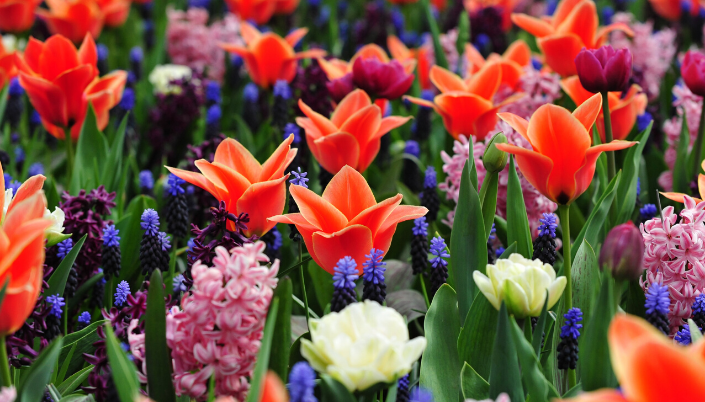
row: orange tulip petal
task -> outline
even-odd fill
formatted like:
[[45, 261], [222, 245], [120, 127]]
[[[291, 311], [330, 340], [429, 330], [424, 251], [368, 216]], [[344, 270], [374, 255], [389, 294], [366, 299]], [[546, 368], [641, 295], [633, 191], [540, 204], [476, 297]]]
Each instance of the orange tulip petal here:
[[243, 20], [240, 25], [240, 33], [243, 39], [247, 45], [249, 45], [254, 42], [261, 37], [260, 31], [250, 23]]
[[229, 167], [246, 177], [252, 183], [257, 182], [261, 174], [262, 168], [260, 164], [244, 146], [234, 139], [227, 138], [221, 142], [216, 151], [214, 157], [214, 162], [220, 163]]
[[345, 96], [337, 106], [331, 116], [330, 121], [335, 127], [341, 127], [350, 117], [363, 108], [372, 104], [371, 100], [367, 93], [360, 89], [356, 89]]
[[385, 200], [362, 211], [356, 216], [350, 220], [349, 225], [362, 225], [370, 229], [374, 239], [378, 231], [397, 207], [401, 204], [403, 196], [400, 193], [395, 196]]
[[301, 236], [313, 260], [321, 267], [321, 264], [314, 252], [312, 239], [313, 233], [318, 231], [320, 229], [311, 224], [299, 213], [291, 213], [286, 215], [278, 215], [268, 218], [269, 221], [277, 223], [291, 224], [295, 225]]
[[350, 66], [353, 64], [349, 64], [345, 61], [337, 59], [327, 60], [320, 58], [318, 60], [319, 65], [326, 75], [329, 80], [332, 81], [341, 78], [351, 71]]
[[475, 46], [470, 43], [465, 43], [465, 58], [467, 62], [468, 66], [468, 73], [473, 74], [485, 65], [485, 59], [475, 47]]
[[596, 6], [592, 1], [583, 1], [576, 5], [570, 12], [566, 19], [557, 26], [556, 34], [560, 34], [569, 33], [577, 35], [585, 46], [592, 47], [599, 24]]
[[308, 33], [308, 28], [298, 28], [289, 33], [284, 39], [291, 47], [295, 47], [300, 40]]
[[531, 61], [531, 50], [527, 43], [523, 40], [520, 39], [513, 42], [504, 53], [502, 57], [505, 60], [510, 60], [515, 62], [521, 66], [527, 66]]
[[506, 122], [517, 132], [528, 141], [531, 142], [529, 138], [527, 133], [529, 122], [525, 119], [521, 117], [511, 113], [498, 113], [497, 116], [501, 119]]
[[423, 207], [404, 205], [398, 205], [386, 219], [379, 229], [374, 239], [374, 247], [381, 250], [385, 253], [389, 250], [390, 245], [398, 223], [419, 218], [426, 215], [428, 211], [428, 208]]
[[382, 119], [379, 127], [375, 135], [373, 135], [373, 138], [381, 138], [385, 134], [396, 128], [397, 128], [403, 125], [407, 122], [413, 118], [410, 116], [403, 117], [401, 116], [390, 116]]
[[[19, 204], [23, 201], [29, 198], [41, 190], [45, 181], [46, 177], [40, 174], [31, 177], [24, 182], [17, 190], [14, 194], [12, 201], [8, 209], [8, 214], [15, 206]], [[1, 170], [0, 174], [2, 174]], [[4, 199], [4, 193], [3, 196]]]
[[546, 64], [557, 73], [564, 77], [575, 75], [576, 71], [574, 60], [577, 55], [585, 45], [577, 35], [570, 33], [569, 34], [557, 35], [537, 39], [537, 43], [539, 47], [543, 52]]
[[345, 215], [348, 220], [352, 220], [365, 210], [377, 204], [374, 195], [367, 182], [361, 174], [353, 168], [349, 166], [344, 166], [340, 170], [331, 180], [322, 194], [323, 199], [329, 202]]
[[[703, 174], [699, 174], [698, 177], [698, 186], [699, 192], [701, 199], [705, 198], [705, 175]], [[2, 174], [1, 171], [0, 174]]]
[[607, 389], [587, 393], [583, 393], [575, 397], [563, 401], [570, 402], [629, 402], [620, 392], [612, 389]]
[[79, 66], [79, 60], [77, 50], [72, 42], [64, 36], [58, 35], [53, 35], [44, 44], [44, 50], [40, 56], [39, 63], [39, 71], [37, 71], [43, 78], [49, 81], [54, 81], [59, 75], [68, 70], [74, 69]]
[[439, 66], [435, 65], [431, 67], [429, 75], [431, 81], [441, 93], [456, 91], [468, 92], [465, 82], [460, 77], [446, 69]]
[[436, 109], [436, 105], [432, 102], [421, 98], [417, 98], [412, 96], [404, 95], [403, 99], [415, 104], [426, 107]]
[[[684, 203], [684, 197], [687, 195], [682, 193], [666, 192], [661, 192], [660, 194], [669, 199], [679, 203]], [[695, 198], [696, 202], [697, 203], [701, 202], [700, 199]], [[702, 198], [702, 193], [701, 196]]]
[[356, 138], [359, 144], [363, 145], [373, 138], [380, 128], [382, 113], [380, 109], [377, 105], [369, 105], [358, 111], [348, 118], [342, 126], [340, 126], [339, 131], [349, 133]]
[[316, 112], [307, 105], [300, 99], [298, 103], [300, 109], [315, 125], [323, 136], [339, 131], [338, 126], [334, 125], [331, 121], [320, 114]]
[[387, 46], [393, 58], [399, 61], [405, 60], [413, 57], [413, 53], [408, 48], [399, 38], [393, 35], [387, 36]]
[[[26, 46], [23, 57], [24, 61], [31, 71], [27, 71], [23, 70], [27, 73], [38, 73], [40, 69], [40, 58], [42, 53], [44, 49], [44, 43], [38, 40], [33, 37], [30, 37]], [[18, 63], [18, 68], [21, 68], [19, 64]]]
[[484, 135], [487, 133], [479, 133], [475, 132], [475, 121], [486, 112], [494, 108], [491, 102], [476, 95], [457, 92], [439, 95], [435, 99], [437, 110], [443, 118], [445, 127], [453, 137], [457, 139], [461, 133], [466, 136], [473, 135]]
[[257, 71], [259, 78], [258, 85], [265, 88], [269, 87], [274, 84], [277, 80], [282, 79], [289, 81], [289, 77], [284, 77], [285, 66], [290, 63], [294, 55], [293, 48], [280, 37], [269, 31], [253, 44], [250, 50], [257, 61]]
[[551, 159], [544, 155], [538, 153], [534, 151], [508, 144], [495, 144], [499, 150], [515, 155], [516, 161], [519, 168], [526, 179], [542, 194], [551, 200], [555, 201], [554, 195], [549, 193], [548, 180], [553, 170], [554, 163]]
[[584, 89], [580, 82], [578, 76], [571, 76], [560, 81], [560, 85], [563, 90], [573, 101], [578, 106], [582, 104], [595, 94]]
[[335, 266], [339, 260], [347, 256], [351, 257], [356, 261], [358, 272], [362, 273], [362, 264], [365, 260], [365, 255], [370, 253], [373, 246], [373, 240], [370, 229], [364, 226], [358, 225], [345, 227], [341, 230], [331, 234], [319, 232], [314, 233], [312, 237], [313, 247], [315, 253], [320, 262], [322, 268], [332, 274]]
[[335, 174], [339, 172], [344, 166], [349, 165], [357, 169], [360, 155], [360, 146], [357, 139], [353, 135], [343, 132], [338, 132], [315, 140], [313, 144], [312, 151], [320, 164], [330, 173]]
[[278, 147], [262, 166], [260, 177], [257, 181], [264, 181], [277, 178], [282, 175], [287, 166], [285, 163], [289, 158], [290, 147], [294, 139], [294, 135], [290, 134]]
[[93, 79], [93, 66], [87, 65], [81, 65], [81, 66], [68, 70], [57, 76], [53, 83], [61, 89], [64, 95], [69, 121], [76, 121], [85, 115], [87, 102], [84, 96], [84, 92]]
[[250, 220], [247, 224], [247, 230], [244, 232], [246, 236], [250, 236], [254, 234], [261, 236], [265, 234], [275, 226], [276, 222], [268, 221], [267, 219], [282, 213], [286, 203], [286, 179], [290, 176], [286, 175], [278, 179], [252, 184], [237, 201], [237, 209], [238, 213], [248, 213]]
[[[590, 146], [591, 142], [588, 132], [584, 125], [566, 109], [552, 104], [547, 104], [538, 108], [529, 121], [527, 133], [534, 150], [552, 159], [557, 166], [564, 170], [569, 170], [571, 174], [581, 166], [583, 157]], [[594, 110], [595, 104], [591, 103], [585, 110], [592, 111], [597, 114]], [[599, 103], [597, 110], [599, 112]]]
[[575, 109], [572, 114], [582, 125], [589, 134], [590, 131], [594, 123], [602, 108], [602, 98], [601, 94], [594, 94]]
[[620, 141], [616, 140], [610, 143], [593, 146], [586, 151], [583, 165], [575, 172], [576, 196], [578, 196], [588, 188], [592, 180], [596, 166], [596, 162], [601, 153], [605, 151], [612, 151], [625, 149], [636, 144], [636, 142]]
[[19, 79], [22, 86], [25, 90], [33, 106], [43, 119], [55, 125], [66, 126], [68, 123], [68, 117], [65, 97], [61, 89], [56, 85], [42, 78], [21, 73]]
[[350, 60], [349, 65], [352, 66], [357, 58], [360, 57], [363, 59], [375, 58], [384, 63], [386, 63], [390, 61], [385, 51], [379, 46], [375, 44], [368, 44], [361, 47]]
[[609, 33], [613, 32], [618, 30], [624, 32], [628, 36], [633, 37], [634, 33], [630, 27], [627, 24], [620, 22], [614, 23], [607, 26], [601, 27], [598, 29], [593, 47], [599, 47], [604, 41]]
[[308, 189], [301, 186], [290, 186], [290, 192], [300, 210], [301, 215], [312, 225], [325, 232], [331, 233], [340, 230], [346, 226], [348, 221], [344, 214], [329, 202]]
[[498, 88], [502, 81], [502, 68], [499, 68], [499, 62], [488, 62], [487, 64], [470, 78], [467, 84], [467, 91], [483, 98], [491, 101]]
[[522, 13], [512, 13], [511, 18], [512, 22], [529, 33], [538, 38], [544, 37], [550, 35], [554, 32], [554, 27], [550, 24], [545, 21], [530, 16]]
[[86, 34], [81, 45], [78, 50], [78, 57], [79, 63], [84, 64], [88, 64], [95, 68], [95, 77], [98, 73], [96, 66], [98, 61], [97, 50], [95, 43], [92, 36], [90, 34]]
[[282, 382], [276, 374], [272, 371], [268, 371], [265, 378], [262, 391], [262, 395], [258, 402], [289, 402], [288, 394], [285, 387]]
[[236, 202], [253, 183], [249, 181], [241, 174], [225, 165], [215, 162], [211, 164], [204, 160], [195, 161], [197, 167], [213, 184], [227, 191], [227, 195], [224, 194], [225, 197], [232, 202]]
[[[195, 165], [203, 175], [213, 186], [215, 193], [211, 193], [219, 200], [230, 200], [229, 196], [228, 185], [234, 186], [236, 184], [231, 180], [227, 185], [221, 176], [221, 170], [218, 166], [214, 165], [206, 160], [202, 159], [195, 161]], [[230, 207], [229, 202], [227, 207]]]
[[577, 5], [586, 0], [563, 0], [558, 2], [558, 4], [552, 18], [550, 17], [545, 17], [552, 21], [553, 25], [556, 26], [560, 25], [571, 13], [577, 6]]
[[219, 192], [214, 185], [204, 175], [194, 172], [184, 170], [167, 166], [165, 166], [169, 171], [171, 173], [191, 184], [192, 184], [208, 192], [215, 197], [219, 199]]

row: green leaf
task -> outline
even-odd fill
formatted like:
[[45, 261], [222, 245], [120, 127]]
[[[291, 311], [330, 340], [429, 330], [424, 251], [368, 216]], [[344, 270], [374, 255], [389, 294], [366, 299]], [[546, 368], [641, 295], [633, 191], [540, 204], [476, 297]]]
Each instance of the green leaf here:
[[692, 343], [696, 343], [702, 339], [703, 335], [697, 325], [692, 319], [688, 319], [687, 321], [691, 336], [691, 341]]
[[[7, 101], [9, 97], [8, 94], [9, 89], [10, 85], [6, 85], [1, 91], [0, 89], [0, 122], [2, 122], [2, 118], [4, 115], [5, 110], [7, 105]], [[1, 125], [0, 128], [0, 132], [4, 130], [3, 129]]]
[[542, 311], [538, 319], [536, 326], [533, 331], [532, 346], [537, 357], [540, 356], [541, 349], [541, 345], [543, 341], [544, 335], [544, 331], [547, 319], [547, 309], [549, 297], [548, 291], [547, 290], [545, 301], [543, 306]]
[[[529, 399], [534, 402], [546, 402], [550, 399], [556, 398], [560, 396], [555, 388], [545, 377], [541, 370], [538, 358], [534, 351], [533, 347], [525, 338], [523, 332], [514, 319], [511, 319], [511, 334], [516, 348], [520, 363], [523, 382], [527, 387]], [[530, 320], [525, 320], [524, 325], [530, 328]]]
[[148, 293], [145, 321], [145, 344], [146, 364], [149, 394], [150, 398], [157, 402], [175, 402], [175, 394], [172, 381], [172, 363], [171, 354], [166, 341], [166, 311], [161, 271], [157, 269], [151, 274], [150, 289]]
[[603, 277], [599, 295], [592, 315], [587, 323], [579, 345], [579, 360], [581, 367], [581, 380], [584, 390], [589, 392], [602, 388], [611, 388], [616, 386], [617, 382], [612, 370], [608, 342], [608, 328], [614, 314], [613, 280], [608, 274]]
[[[48, 384], [58, 359], [60, 350], [63, 343], [63, 338], [59, 335], [42, 351], [27, 371], [23, 373], [17, 393], [17, 397], [16, 402], [36, 402], [42, 399], [47, 384]], [[4, 361], [3, 364], [8, 364]]]
[[70, 299], [68, 304], [69, 306], [68, 311], [72, 310], [78, 307], [79, 304], [84, 300], [84, 296], [91, 290], [97, 281], [102, 279], [104, 276], [102, 272], [98, 272], [81, 285], [76, 291], [75, 295]]
[[72, 392], [80, 386], [86, 378], [87, 378], [94, 368], [95, 367], [91, 365], [86, 367], [73, 375], [61, 383], [57, 388], [61, 395], [64, 395]]
[[107, 158], [108, 152], [108, 145], [105, 137], [98, 128], [96, 115], [92, 104], [89, 104], [85, 119], [83, 123], [77, 145], [73, 171], [71, 176], [70, 193], [74, 195], [78, 193], [80, 189], [90, 190], [98, 187], [99, 183], [96, 182], [94, 174], [101, 174], [93, 170], [96, 162], [101, 169]]
[[[575, 239], [574, 244], [582, 244], [583, 240], [587, 240], [591, 244], [599, 244], [599, 237], [602, 228], [606, 221], [611, 206], [616, 193], [615, 189], [619, 184], [622, 171], [619, 171], [608, 185], [605, 191], [599, 199], [587, 219], [586, 224]], [[575, 260], [579, 247], [573, 247], [571, 251], [572, 259]]]
[[467, 11], [463, 11], [460, 16], [458, 20], [458, 36], [456, 42], [456, 48], [459, 55], [463, 55], [465, 52], [465, 46], [470, 40], [470, 20]]
[[350, 402], [357, 402], [353, 396], [344, 385], [327, 374], [321, 374], [321, 386], [323, 399], [321, 401]]
[[286, 383], [289, 370], [289, 362], [291, 339], [291, 321], [293, 284], [291, 279], [287, 277], [280, 279], [275, 290], [274, 296], [280, 300], [279, 311], [277, 315], [272, 343], [272, 348], [269, 365], [269, 369], [273, 371], [279, 376], [282, 381]]
[[101, 178], [100, 183], [105, 185], [106, 191], [110, 192], [118, 190], [118, 183], [121, 177], [122, 165], [124, 150], [125, 134], [129, 115], [129, 111], [123, 118], [113, 139]]
[[493, 348], [497, 325], [497, 311], [482, 293], [478, 293], [465, 320], [464, 325], [457, 340], [460, 360], [469, 363], [478, 374], [483, 378], [488, 379], [490, 375], [490, 368]]
[[626, 293], [625, 312], [629, 314], [644, 318], [645, 316], [645, 294], [643, 290], [639, 285], [638, 281], [629, 281]]
[[156, 202], [153, 198], [143, 195], [139, 195], [129, 203], [126, 214], [121, 220], [116, 223], [116, 228], [120, 230], [121, 240], [121, 253], [122, 257], [121, 264], [121, 268], [118, 281], [126, 280], [130, 282], [138, 277], [140, 273], [139, 266], [139, 249], [143, 231], [140, 226], [142, 213], [149, 208], [156, 208]]
[[279, 299], [275, 296], [271, 302], [267, 319], [265, 324], [264, 331], [259, 352], [258, 352], [255, 366], [250, 383], [250, 389], [247, 397], [246, 402], [257, 402], [261, 399], [262, 388], [267, 370], [269, 366], [269, 362], [272, 343], [279, 307]]
[[435, 402], [457, 402], [460, 391], [460, 374], [462, 367], [458, 355], [457, 341], [460, 331], [460, 324], [457, 308], [457, 299], [455, 291], [449, 285], [443, 284], [436, 293], [429, 310], [426, 315], [424, 325], [425, 335], [428, 342], [426, 349], [422, 356], [420, 374], [420, 385], [433, 393]]
[[[675, 163], [673, 171], [673, 191], [681, 193], [689, 193], [689, 181], [688, 176], [690, 172], [688, 163]], [[676, 161], [680, 161], [684, 162], [689, 160], [688, 149], [690, 141], [687, 119], [684, 114], [681, 122], [682, 127], [676, 148]]]
[[500, 241], [504, 245], [510, 244], [507, 238], [507, 224], [506, 220], [496, 214], [494, 218], [494, 223], [496, 231], [495, 234]]
[[71, 347], [66, 358], [62, 360], [61, 366], [59, 371], [55, 378], [51, 381], [55, 383], [60, 383], [64, 381], [67, 372], [69, 368], [70, 363], [76, 348], [77, 344], [75, 342]]
[[653, 124], [653, 119], [646, 129], [636, 138], [637, 144], [628, 149], [626, 156], [623, 163], [623, 169], [619, 186], [617, 193], [617, 198], [621, 204], [621, 208], [618, 215], [617, 222], [611, 223], [615, 225], [623, 223], [630, 219], [634, 210], [636, 203], [636, 198], [637, 182], [639, 175], [639, 166], [644, 148], [649, 138]]
[[572, 266], [573, 306], [579, 308], [583, 313], [584, 322], [588, 321], [592, 315], [592, 307], [597, 296], [597, 293], [600, 288], [600, 273], [598, 267], [597, 259], [593, 249], [587, 241], [584, 239], [580, 246]]
[[522, 385], [517, 352], [511, 333], [512, 330], [506, 306], [503, 301], [498, 314], [496, 336], [491, 361], [491, 367], [489, 379], [490, 387], [490, 399], [496, 399], [502, 392], [507, 393], [512, 402], [521, 402], [525, 400]]
[[517, 248], [517, 244], [518, 243], [514, 242], [506, 248], [499, 258], [501, 259], [505, 259], [509, 257], [511, 254], [516, 253]]
[[494, 172], [487, 172], [480, 191], [480, 200], [482, 207], [482, 212], [485, 231], [485, 237], [489, 238], [494, 220], [496, 210], [498, 187], [498, 173]]
[[484, 400], [489, 397], [489, 383], [483, 378], [465, 361], [461, 373], [461, 384], [462, 394], [465, 399]]
[[434, 16], [429, 3], [429, 0], [423, 0], [418, 3], [424, 10], [426, 16], [426, 20], [430, 30], [433, 42], [434, 53], [436, 56], [436, 64], [441, 67], [447, 69], [449, 65], [445, 56], [445, 52], [440, 42], [440, 34], [439, 29], [437, 25], [436, 19]]
[[466, 317], [477, 291], [472, 272], [478, 270], [484, 274], [487, 263], [487, 239], [483, 222], [482, 209], [477, 191], [471, 184], [470, 174], [470, 164], [466, 161], [462, 174], [458, 200], [450, 242], [450, 267], [453, 283], [458, 290], [458, 306], [459, 318], [463, 319]]
[[47, 295], [54, 295], [58, 294], [63, 296], [66, 283], [68, 277], [71, 269], [86, 239], [87, 235], [84, 235], [72, 248], [70, 252], [65, 257], [51, 276], [47, 282], [50, 287], [43, 293]]
[[48, 177], [44, 185], [44, 189], [47, 200], [47, 207], [50, 211], [54, 211], [61, 201], [58, 191], [56, 187], [56, 183], [53, 177]]
[[509, 175], [507, 187], [507, 236], [508, 244], [515, 242], [517, 243], [517, 252], [527, 258], [532, 258], [533, 252], [533, 246], [523, 194], [520, 181], [516, 170], [513, 155], [510, 159]]
[[108, 361], [110, 365], [112, 373], [111, 373], [119, 398], [121, 402], [133, 402], [139, 393], [140, 387], [136, 370], [134, 363], [129, 360], [125, 352], [121, 347], [109, 322], [104, 325], [105, 337], [105, 341], [107, 352]]
[[93, 395], [89, 394], [90, 395], [80, 394], [72, 394], [67, 396], [60, 398], [62, 399], [58, 402], [95, 402]]
[[582, 383], [578, 382], [578, 384], [566, 392], [563, 396], [563, 398], [569, 398], [576, 397], [583, 391], [582, 387]]

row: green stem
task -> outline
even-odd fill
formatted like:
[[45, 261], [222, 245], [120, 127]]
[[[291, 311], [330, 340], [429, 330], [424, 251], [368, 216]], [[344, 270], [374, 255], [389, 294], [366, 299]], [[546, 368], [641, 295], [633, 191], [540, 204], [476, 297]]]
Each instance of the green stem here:
[[427, 309], [430, 308], [430, 303], [423, 276], [422, 277], [420, 274], [419, 279], [421, 283], [422, 293], [423, 293]]
[[[703, 102], [698, 131], [698, 136], [694, 144], [692, 152], [694, 152], [694, 159], [692, 159], [692, 166], [693, 170], [692, 172], [691, 179], [697, 181], [698, 175], [700, 171], [700, 164], [702, 156], [703, 141], [705, 136], [705, 102]], [[688, 124], [685, 121], [684, 119], [684, 124]]]
[[[605, 143], [609, 143], [613, 141], [613, 136], [610, 111], [609, 109], [608, 94], [607, 92], [602, 92], [602, 102], [604, 121]], [[610, 181], [616, 174], [616, 167], [614, 151], [607, 151], [608, 175]]]
[[307, 300], [307, 295], [305, 283], [304, 271], [303, 258], [303, 242], [301, 239], [298, 241], [299, 249], [299, 253], [300, 273], [300, 277], [303, 295], [303, 298], [306, 315], [307, 325], [307, 329], [309, 329], [310, 316], [308, 298]]
[[0, 338], [0, 386], [7, 387], [12, 386], [12, 382], [10, 374], [9, 360], [8, 358], [6, 344], [6, 336], [3, 334]]
[[64, 336], [67, 335], [68, 335], [68, 303], [66, 303], [65, 307], [64, 305], [63, 318], [63, 332]]
[[71, 132], [70, 128], [64, 129], [65, 137], [64, 141], [66, 149], [67, 165], [67, 185], [70, 185], [71, 181], [74, 164], [74, 152], [73, 145], [71, 137]]
[[[572, 307], [572, 272], [571, 241], [570, 232], [569, 215], [570, 205], [559, 205], [559, 214], [563, 237], [563, 243], [562, 247], [563, 251], [564, 262], [563, 266], [566, 279], [566, 284], [564, 292], [564, 313], [567, 313]], [[568, 372], [568, 389], [572, 389], [576, 385], [577, 381], [575, 370], [570, 369]]]

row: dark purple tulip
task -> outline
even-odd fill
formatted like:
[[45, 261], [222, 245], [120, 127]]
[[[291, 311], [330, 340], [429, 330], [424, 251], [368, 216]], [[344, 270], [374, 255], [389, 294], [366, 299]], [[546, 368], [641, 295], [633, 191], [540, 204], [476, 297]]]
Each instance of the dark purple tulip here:
[[685, 55], [681, 68], [681, 75], [687, 87], [695, 94], [702, 97], [705, 97], [705, 55], [696, 51], [688, 51]]
[[362, 89], [370, 95], [391, 100], [399, 98], [406, 93], [413, 83], [414, 75], [406, 72], [402, 64], [395, 60], [385, 63], [375, 58], [364, 59], [358, 56], [353, 65], [353, 81], [356, 86]]
[[353, 82], [352, 73], [349, 73], [344, 76], [340, 78], [327, 82], [326, 81], [326, 86], [331, 97], [333, 101], [337, 103], [341, 101], [344, 97], [355, 89]]
[[577, 74], [582, 85], [587, 91], [594, 93], [623, 91], [626, 87], [631, 76], [632, 70], [632, 56], [629, 49], [622, 49], [616, 50], [609, 45], [605, 45], [597, 49], [591, 50], [584, 48], [579, 52], [575, 59]]
[[643, 257], [645, 249], [643, 238], [638, 228], [631, 222], [627, 222], [613, 228], [608, 234], [601, 249], [599, 259], [599, 264], [601, 269], [609, 269], [615, 279], [628, 280], [633, 280], [638, 279], [643, 271]]

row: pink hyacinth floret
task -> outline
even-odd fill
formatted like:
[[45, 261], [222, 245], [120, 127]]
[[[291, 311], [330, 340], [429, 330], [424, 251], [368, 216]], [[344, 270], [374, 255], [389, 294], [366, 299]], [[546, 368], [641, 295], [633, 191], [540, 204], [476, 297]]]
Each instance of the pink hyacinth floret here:
[[705, 288], [705, 232], [705, 203], [696, 204], [693, 198], [685, 196], [685, 208], [680, 212], [680, 222], [672, 206], [663, 209], [663, 220], [659, 216], [639, 225], [645, 242], [644, 265], [647, 273], [645, 279], [640, 279], [641, 286], [646, 290], [648, 284], [657, 283], [668, 285], [671, 301], [668, 317], [672, 336], [673, 336], [692, 314], [692, 305], [696, 298]]
[[130, 350], [134, 362], [138, 368], [137, 372], [139, 381], [144, 384], [147, 384], [146, 369], [145, 340], [145, 335], [139, 328], [139, 319], [132, 319], [129, 324], [127, 333]]
[[177, 394], [203, 400], [207, 397], [208, 381], [211, 375], [215, 375], [215, 391], [217, 396], [231, 396], [238, 400], [244, 400], [249, 388], [247, 378], [252, 374], [269, 306], [277, 280], [279, 261], [275, 260], [270, 268], [260, 263], [270, 261], [264, 253], [265, 244], [260, 241], [233, 249], [230, 253], [223, 247], [216, 248], [212, 268], [198, 262], [191, 267], [194, 283], [190, 293], [182, 298], [181, 309], [174, 307], [167, 316], [167, 342], [172, 351], [174, 367], [174, 382]]

